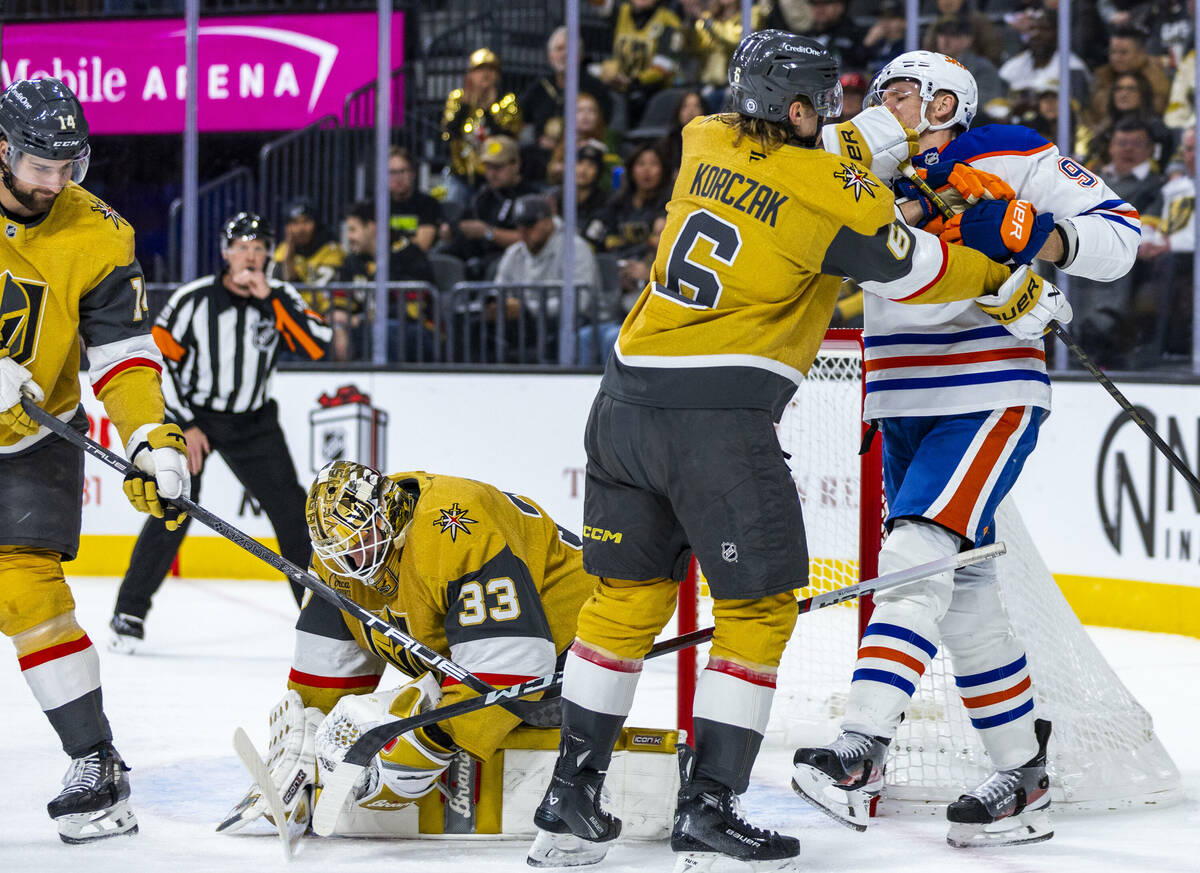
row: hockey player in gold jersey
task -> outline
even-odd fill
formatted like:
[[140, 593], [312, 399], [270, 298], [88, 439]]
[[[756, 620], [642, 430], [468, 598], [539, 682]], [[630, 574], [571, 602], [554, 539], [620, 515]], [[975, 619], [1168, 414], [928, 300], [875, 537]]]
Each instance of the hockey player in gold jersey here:
[[828, 325], [843, 275], [853, 278], [869, 293], [916, 304], [1008, 292], [1008, 269], [897, 222], [893, 197], [867, 167], [886, 158], [903, 162], [915, 151], [916, 135], [888, 116], [874, 129], [845, 128], [861, 161], [816, 149], [822, 119], [839, 116], [842, 101], [836, 62], [818, 42], [781, 31], [761, 31], [744, 38], [730, 62], [731, 113], [695, 119], [684, 128], [682, 161], [649, 283], [624, 322], [584, 433], [587, 462], [584, 526], [614, 534], [584, 541], [584, 567], [601, 580], [579, 617], [578, 637], [566, 658], [561, 745], [556, 769], [534, 821], [540, 830], [528, 857], [534, 867], [597, 863], [620, 832], [620, 822], [599, 805], [600, 788], [649, 648], [673, 612], [678, 586], [694, 553], [705, 572], [714, 600], [715, 634], [708, 664], [698, 683], [694, 702], [695, 752], [681, 755], [681, 784], [672, 839], [679, 871], [703, 871], [722, 855], [748, 862], [758, 870], [789, 869], [800, 849], [796, 839], [749, 825], [737, 809], [766, 727], [779, 660], [797, 617], [794, 590], [807, 585], [808, 559], [800, 501], [772, 426], [813, 360]]
[[[314, 551], [313, 568], [324, 582], [491, 684], [501, 688], [552, 673], [574, 636], [577, 614], [597, 582], [582, 569], [581, 539], [558, 525], [532, 500], [474, 480], [420, 472], [385, 475], [360, 464], [337, 460], [320, 471], [309, 492], [305, 510]], [[272, 774], [283, 791], [304, 771], [304, 787], [312, 783], [318, 753], [323, 767], [334, 765], [357, 734], [350, 730], [474, 697], [478, 693], [453, 680], [431, 675], [419, 661], [321, 598], [309, 596], [296, 625], [296, 647], [285, 700], [295, 703], [277, 708], [271, 733], [296, 732], [291, 754], [273, 762]], [[487, 761], [522, 718], [495, 705], [405, 734], [378, 755], [368, 783], [358, 787], [356, 802], [367, 809], [391, 809], [429, 793], [458, 749]], [[374, 693], [388, 663], [413, 679], [401, 688]], [[284, 797], [290, 815], [305, 800], [302, 790]], [[262, 804], [239, 816], [238, 825], [266, 810]]]
[[162, 360], [149, 332], [144, 281], [134, 254], [132, 227], [112, 208], [80, 186], [89, 160], [88, 127], [76, 96], [57, 79], [15, 80], [0, 97], [0, 509], [0, 631], [12, 639], [25, 678], [72, 761], [61, 792], [47, 807], [65, 842], [81, 842], [138, 830], [128, 803], [129, 783], [101, 703], [98, 656], [74, 615], [74, 602], [60, 565], [77, 554], [81, 524], [83, 452], [38, 425], [21, 409], [22, 394], [83, 432], [87, 426], [79, 391], [80, 338], [88, 354], [88, 375], [138, 472], [126, 478], [125, 491], [136, 508], [176, 521], [182, 517], [162, 500], [186, 493], [188, 478], [182, 433], [173, 425], [164, 425], [160, 380]]

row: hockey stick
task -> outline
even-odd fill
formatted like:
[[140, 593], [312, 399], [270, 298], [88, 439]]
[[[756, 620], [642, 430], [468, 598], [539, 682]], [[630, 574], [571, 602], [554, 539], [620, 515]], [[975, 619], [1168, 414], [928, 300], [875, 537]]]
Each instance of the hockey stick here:
[[285, 861], [292, 861], [292, 844], [282, 798], [270, 775], [264, 760], [243, 728], [237, 727], [233, 736], [233, 745], [236, 753], [253, 778], [273, 817], [282, 845]]
[[[1186, 464], [1169, 446], [1103, 371], [1098, 367], [1058, 321], [1049, 321], [1049, 328], [1086, 370], [1109, 394], [1130, 419], [1141, 429], [1170, 464], [1184, 479], [1196, 495], [1200, 495], [1200, 479], [1188, 468]], [[902, 167], [904, 173], [925, 196], [929, 197], [948, 219], [954, 215], [945, 203], [919, 175], [907, 164], [907, 171]]]
[[[269, 549], [185, 496], [169, 500], [184, 509], [209, 528], [233, 542], [339, 609], [352, 615], [364, 625], [367, 631], [375, 631], [403, 648], [432, 669], [452, 677], [483, 696], [496, 693], [497, 689], [485, 683], [463, 667], [378, 617], [368, 610], [325, 584], [287, 559]], [[125, 474], [135, 470], [134, 466], [124, 458], [105, 448], [47, 412], [27, 397], [22, 397], [22, 406], [32, 418], [109, 466]], [[505, 698], [496, 701], [507, 709], [513, 705]], [[521, 717], [521, 710], [509, 710]]]
[[[362, 734], [350, 747], [331, 775], [324, 780], [312, 819], [313, 831], [322, 836], [331, 836], [342, 809], [361, 773], [383, 747], [400, 735], [424, 726], [486, 708], [504, 699], [515, 699], [560, 686], [563, 674], [559, 671], [490, 694], [427, 710], [409, 717], [384, 723]], [[932, 576], [1004, 555], [1007, 549], [1002, 541], [990, 545], [966, 551], [800, 600], [797, 604], [798, 613], [802, 614]], [[712, 638], [715, 628], [709, 627], [663, 641], [654, 645], [645, 657], [650, 659], [704, 643]]]

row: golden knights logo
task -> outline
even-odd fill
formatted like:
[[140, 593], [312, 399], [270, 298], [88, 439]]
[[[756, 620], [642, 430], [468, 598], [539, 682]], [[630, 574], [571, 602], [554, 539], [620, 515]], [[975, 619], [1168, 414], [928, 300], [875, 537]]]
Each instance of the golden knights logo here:
[[102, 219], [107, 219], [112, 221], [115, 228], [119, 229], [122, 223], [128, 223], [115, 209], [97, 198], [93, 198], [91, 202], [90, 208], [92, 212], [99, 213]]
[[365, 464], [378, 470], [386, 470], [387, 412], [372, 405], [370, 396], [351, 384], [341, 386], [332, 394], [322, 393], [317, 399], [318, 408], [310, 411], [310, 467], [314, 473], [334, 460], [347, 460]]
[[48, 288], [45, 283], [13, 276], [10, 272], [4, 271], [0, 276], [0, 344], [9, 349], [11, 357], [18, 363], [28, 363], [35, 355], [42, 314]]
[[[415, 678], [431, 669], [416, 658], [410, 652], [378, 631], [371, 630], [367, 638], [368, 645], [375, 654], [392, 664], [406, 674]], [[391, 626], [407, 634], [409, 630], [405, 613], [396, 611], [386, 605], [382, 610], [376, 611], [377, 616]], [[440, 682], [441, 674], [433, 670]]]
[[477, 524], [477, 520], [468, 518], [469, 509], [462, 508], [456, 501], [449, 509], [439, 509], [440, 517], [434, 520], [433, 525], [441, 527], [441, 533], [449, 533], [452, 543], [456, 541], [457, 533], [461, 531], [465, 534], [471, 534], [468, 525]]
[[875, 194], [872, 188], [879, 187], [879, 183], [871, 178], [865, 170], [842, 163], [840, 171], [833, 174], [836, 179], [843, 182], [843, 190], [853, 190], [855, 201], [858, 202], [864, 192], [874, 199]]

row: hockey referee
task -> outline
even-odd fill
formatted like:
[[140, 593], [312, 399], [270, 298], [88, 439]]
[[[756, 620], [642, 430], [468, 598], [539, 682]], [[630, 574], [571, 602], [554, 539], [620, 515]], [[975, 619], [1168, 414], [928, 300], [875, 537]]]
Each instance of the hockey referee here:
[[[183, 285], [174, 292], [151, 330], [170, 372], [173, 392], [163, 384], [169, 412], [185, 433], [192, 500], [197, 500], [205, 457], [216, 449], [239, 481], [265, 511], [275, 531], [281, 555], [300, 567], [308, 567], [310, 548], [304, 513], [305, 498], [279, 421], [277, 403], [268, 397], [268, 384], [282, 346], [316, 361], [323, 356], [332, 331], [288, 283], [267, 277], [264, 271], [273, 245], [271, 229], [259, 215], [242, 211], [226, 222], [222, 237], [223, 271]], [[175, 530], [168, 530], [161, 520], [152, 518], [141, 530], [118, 594], [111, 625], [113, 651], [132, 653], [144, 638], [144, 623], [153, 596], [162, 583], [183, 540], [190, 518]], [[299, 604], [304, 589], [292, 582], [293, 594]]]

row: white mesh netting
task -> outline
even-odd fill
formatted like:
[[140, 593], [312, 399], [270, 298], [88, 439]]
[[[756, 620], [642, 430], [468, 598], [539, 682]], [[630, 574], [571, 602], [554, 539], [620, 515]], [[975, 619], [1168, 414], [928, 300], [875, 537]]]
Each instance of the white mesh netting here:
[[[1181, 796], [1179, 772], [1153, 733], [1151, 718], [1118, 679], [1075, 616], [1040, 557], [1011, 500], [1005, 500], [997, 516], [997, 532], [1009, 551], [998, 563], [1002, 597], [1017, 634], [1026, 647], [1039, 714], [1054, 722], [1049, 754], [1054, 800], [1081, 808], [1119, 808], [1136, 804], [1169, 802]], [[781, 444], [788, 453], [804, 508], [811, 565], [807, 596], [858, 582], [861, 478], [858, 451], [861, 438], [861, 353], [844, 349], [823, 351], [778, 426]], [[947, 661], [940, 653], [922, 681], [891, 748], [882, 811], [936, 810], [985, 778], [992, 768], [958, 697]], [[780, 668], [779, 683], [766, 742], [793, 746], [823, 744], [836, 736], [856, 656], [859, 608], [852, 602], [801, 616]], [[711, 619], [711, 600], [700, 598], [701, 623]]]

